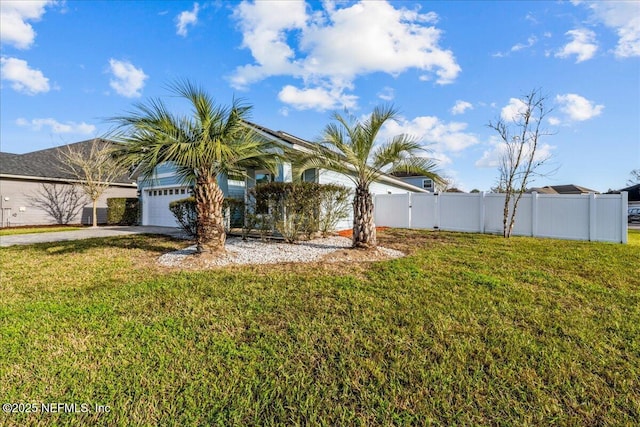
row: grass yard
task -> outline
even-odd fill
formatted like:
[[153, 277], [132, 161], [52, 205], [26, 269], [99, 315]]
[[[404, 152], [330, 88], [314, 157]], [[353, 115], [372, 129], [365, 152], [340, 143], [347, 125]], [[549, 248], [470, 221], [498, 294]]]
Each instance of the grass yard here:
[[24, 227], [6, 228], [0, 229], [0, 236], [16, 235], [23, 234], [46, 233], [50, 232], [69, 231], [77, 230], [85, 228], [80, 226], [41, 226], [39, 227]]
[[628, 245], [520, 238], [505, 240], [497, 236], [389, 229], [380, 234], [381, 245], [411, 252], [407, 258], [367, 264], [329, 264], [235, 267], [206, 271], [177, 271], [155, 267], [157, 256], [185, 244], [156, 236], [128, 236], [0, 249], [0, 402], [29, 403], [69, 403], [110, 406], [109, 413], [0, 413], [0, 425], [373, 425], [637, 425], [640, 415], [640, 233], [631, 233]]

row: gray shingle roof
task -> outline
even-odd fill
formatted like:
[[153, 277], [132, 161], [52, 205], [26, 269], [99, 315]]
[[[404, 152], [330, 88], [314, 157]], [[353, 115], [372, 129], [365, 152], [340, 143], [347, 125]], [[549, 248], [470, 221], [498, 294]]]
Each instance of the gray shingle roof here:
[[[11, 175], [49, 179], [67, 179], [72, 180], [76, 177], [65, 171], [59, 158], [60, 150], [69, 148], [75, 150], [79, 150], [88, 154], [93, 143], [108, 145], [114, 142], [97, 138], [62, 146], [20, 154], [0, 152], [0, 175]], [[115, 183], [131, 184], [132, 180], [125, 175], [116, 180]]]
[[542, 194], [577, 194], [598, 193], [597, 191], [577, 185], [569, 184], [567, 185], [557, 185], [541, 187], [533, 188], [527, 192], [535, 191]]

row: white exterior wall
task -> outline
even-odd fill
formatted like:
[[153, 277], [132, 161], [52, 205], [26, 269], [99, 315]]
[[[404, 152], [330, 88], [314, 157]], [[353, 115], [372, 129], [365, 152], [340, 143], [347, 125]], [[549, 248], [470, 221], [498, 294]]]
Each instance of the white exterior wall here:
[[[346, 175], [331, 171], [321, 170], [318, 176], [318, 182], [321, 184], [335, 184], [344, 186], [352, 190], [356, 187], [354, 182]], [[378, 195], [386, 195], [391, 194], [393, 195], [408, 194], [409, 190], [378, 181], [371, 184], [370, 187], [370, 193], [374, 195], [374, 199]], [[336, 225], [336, 230], [353, 229], [353, 211], [350, 204], [349, 217], [341, 221]]]
[[[38, 181], [16, 180], [3, 178], [0, 182], [0, 195], [2, 199], [3, 217], [3, 226], [50, 225], [56, 224], [55, 220], [41, 208], [35, 206], [30, 198], [39, 197], [38, 193], [42, 190], [42, 183]], [[107, 219], [107, 198], [123, 197], [137, 198], [137, 188], [118, 187], [114, 186], [106, 190], [104, 194], [98, 199], [98, 223], [105, 223]], [[84, 206], [70, 224], [92, 224], [92, 201], [87, 201]], [[57, 186], [71, 186], [68, 184], [56, 183]]]
[[[523, 195], [518, 205], [513, 235], [517, 235], [582, 240], [619, 242], [627, 243], [627, 193], [612, 195], [540, 195], [535, 193]], [[394, 227], [432, 229], [501, 234], [503, 229], [504, 194], [473, 194], [443, 193], [438, 195], [418, 193], [410, 193], [402, 197], [398, 195], [378, 195], [375, 199], [375, 221], [377, 225]]]

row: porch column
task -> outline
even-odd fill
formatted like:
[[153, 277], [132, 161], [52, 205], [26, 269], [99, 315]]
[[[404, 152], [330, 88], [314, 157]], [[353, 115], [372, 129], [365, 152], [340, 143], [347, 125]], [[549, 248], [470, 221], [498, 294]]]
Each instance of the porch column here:
[[292, 167], [291, 163], [287, 162], [284, 162], [278, 165], [278, 174], [276, 178], [275, 176], [275, 181], [278, 182], [292, 182]]

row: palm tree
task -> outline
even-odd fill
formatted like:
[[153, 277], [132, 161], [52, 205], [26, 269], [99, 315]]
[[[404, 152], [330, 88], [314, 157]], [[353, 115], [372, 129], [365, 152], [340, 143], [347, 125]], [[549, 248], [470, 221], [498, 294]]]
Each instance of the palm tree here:
[[376, 107], [367, 119], [359, 120], [348, 114], [344, 116], [335, 112], [333, 116], [334, 122], [326, 126], [319, 144], [310, 152], [305, 154], [299, 159], [298, 168], [300, 172], [310, 168], [316, 168], [330, 170], [346, 175], [355, 185], [355, 193], [353, 201], [353, 248], [374, 248], [376, 244], [376, 232], [373, 215], [373, 200], [369, 190], [370, 185], [383, 174], [396, 172], [415, 173], [431, 178], [436, 182], [444, 181], [437, 173], [435, 161], [429, 158], [417, 156], [424, 149], [417, 140], [404, 134], [396, 136], [381, 144], [376, 145], [377, 135], [387, 120], [395, 120], [397, 113], [393, 106], [389, 106]]
[[119, 131], [113, 138], [120, 144], [115, 156], [123, 163], [138, 170], [144, 179], [153, 179], [157, 165], [170, 161], [184, 185], [192, 185], [197, 217], [196, 238], [197, 251], [201, 254], [223, 251], [226, 238], [223, 215], [223, 205], [224, 195], [217, 181], [219, 174], [246, 176], [246, 168], [266, 169], [275, 173], [278, 156], [267, 142], [258, 138], [246, 123], [251, 106], [235, 99], [230, 107], [216, 105], [213, 99], [201, 88], [184, 79], [169, 86], [173, 94], [188, 101], [192, 109], [191, 116], [171, 114], [161, 99], [152, 99], [145, 103], [136, 104], [128, 115], [112, 118]]

